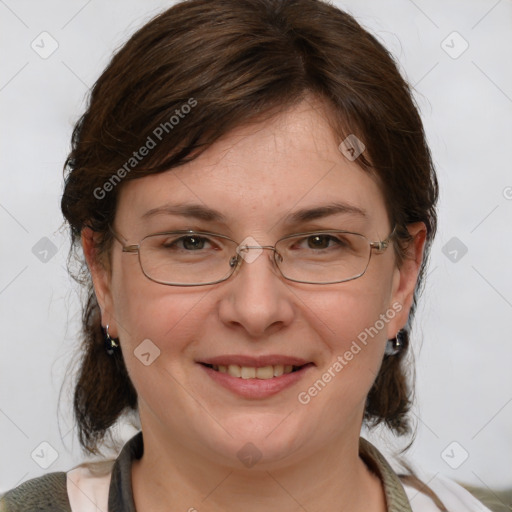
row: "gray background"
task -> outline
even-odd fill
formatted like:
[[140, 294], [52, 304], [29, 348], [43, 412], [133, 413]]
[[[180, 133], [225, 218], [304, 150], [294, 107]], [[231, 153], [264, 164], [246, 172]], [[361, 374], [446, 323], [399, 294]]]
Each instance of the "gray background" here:
[[[512, 294], [512, 166], [512, 0], [393, 0], [349, 1], [335, 3], [351, 12], [391, 50], [415, 90], [439, 174], [441, 189], [439, 233], [432, 252], [428, 279], [416, 324], [415, 349], [417, 374], [416, 441], [406, 456], [422, 474], [442, 474], [459, 481], [496, 489], [512, 484], [512, 345], [511, 340]], [[0, 0], [0, 107], [1, 183], [0, 192], [1, 260], [0, 289], [1, 340], [0, 375], [0, 492], [48, 471], [67, 470], [83, 460], [72, 425], [69, 380], [58, 400], [66, 368], [76, 352], [76, 333], [80, 316], [78, 288], [66, 273], [68, 240], [59, 210], [63, 163], [68, 151], [72, 126], [84, 108], [86, 95], [113, 52], [137, 28], [171, 2], [151, 0], [79, 1]], [[384, 451], [405, 445], [378, 431], [371, 436]], [[127, 437], [133, 432], [121, 429], [120, 435]]]

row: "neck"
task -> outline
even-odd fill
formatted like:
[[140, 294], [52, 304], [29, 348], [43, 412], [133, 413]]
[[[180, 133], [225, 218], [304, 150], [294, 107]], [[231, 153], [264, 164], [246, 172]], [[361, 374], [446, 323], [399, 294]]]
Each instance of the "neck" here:
[[385, 495], [379, 478], [370, 471], [358, 455], [358, 436], [342, 436], [328, 446], [292, 464], [275, 467], [258, 468], [258, 464], [244, 470], [220, 464], [209, 458], [193, 453], [184, 446], [167, 438], [158, 438], [152, 430], [150, 435], [144, 436], [144, 453], [141, 459], [132, 464], [132, 481], [134, 498], [137, 512], [156, 512], [169, 510], [169, 504], [173, 504], [173, 510], [209, 512], [223, 512], [231, 510], [243, 510], [247, 512], [259, 512], [263, 510], [292, 510], [314, 512], [367, 511], [386, 512]]

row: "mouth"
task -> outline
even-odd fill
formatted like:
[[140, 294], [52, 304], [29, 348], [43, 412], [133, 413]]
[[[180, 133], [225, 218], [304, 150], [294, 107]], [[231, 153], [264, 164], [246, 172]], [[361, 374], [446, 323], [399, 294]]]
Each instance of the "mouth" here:
[[[277, 358], [265, 357], [258, 360], [254, 358], [230, 357], [231, 361], [227, 361], [225, 357], [220, 357], [215, 360], [197, 362], [199, 367], [203, 369], [207, 378], [217, 385], [244, 399], [257, 400], [265, 399], [277, 394], [288, 388], [291, 388], [304, 378], [316, 364], [299, 359], [285, 357]], [[283, 362], [292, 363], [297, 364], [283, 364]], [[234, 363], [234, 358], [239, 364]], [[272, 362], [276, 364], [268, 364]]]
[[229, 375], [232, 377], [239, 378], [247, 380], [252, 379], [257, 379], [266, 380], [299, 371], [306, 366], [314, 365], [313, 363], [309, 363], [302, 365], [284, 365], [280, 364], [272, 365], [268, 365], [260, 367], [242, 366], [234, 364], [224, 365], [218, 365], [203, 363], [199, 363], [217, 372]]

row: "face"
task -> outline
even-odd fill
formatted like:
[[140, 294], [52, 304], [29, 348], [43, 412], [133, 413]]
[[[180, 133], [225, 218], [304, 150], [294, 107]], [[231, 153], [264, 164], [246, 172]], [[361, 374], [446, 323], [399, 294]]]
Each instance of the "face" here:
[[[262, 455], [261, 463], [274, 467], [324, 451], [348, 438], [359, 435], [366, 396], [378, 372], [386, 344], [406, 322], [421, 256], [421, 235], [409, 260], [398, 269], [393, 247], [379, 254], [373, 253], [366, 273], [358, 279], [338, 284], [316, 285], [285, 281], [274, 265], [272, 251], [266, 250], [249, 262], [248, 257], [228, 280], [214, 285], [191, 287], [166, 286], [149, 280], [142, 272], [136, 254], [123, 253], [121, 243], [114, 242], [108, 271], [93, 263], [88, 242], [83, 237], [105, 326], [108, 322], [111, 336], [119, 338], [128, 371], [139, 397], [139, 409], [143, 428], [169, 443], [176, 439], [188, 453], [239, 466], [239, 451], [250, 441]], [[271, 120], [236, 129], [190, 163], [165, 173], [127, 182], [121, 189], [114, 227], [127, 244], [136, 244], [146, 235], [157, 232], [188, 229], [220, 233], [240, 242], [249, 237], [264, 247], [289, 234], [328, 229], [340, 229], [364, 234], [370, 241], [384, 240], [392, 230], [378, 182], [337, 150], [339, 143], [327, 124], [321, 105], [305, 102]], [[299, 370], [269, 379], [243, 379], [206, 367], [206, 363], [226, 366], [237, 363], [247, 375], [254, 375], [252, 368], [273, 365], [272, 372], [280, 373], [279, 365], [294, 365]], [[300, 210], [310, 210], [337, 203], [348, 207], [335, 213], [291, 223], [292, 216]], [[151, 209], [197, 205], [220, 214], [216, 220], [162, 209], [145, 216]]]

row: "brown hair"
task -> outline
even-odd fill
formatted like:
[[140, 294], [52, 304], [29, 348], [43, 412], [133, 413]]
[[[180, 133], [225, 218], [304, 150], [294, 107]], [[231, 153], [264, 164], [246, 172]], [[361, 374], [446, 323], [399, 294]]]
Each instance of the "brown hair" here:
[[[409, 343], [409, 329], [430, 246], [436, 227], [437, 181], [422, 124], [409, 88], [388, 51], [351, 16], [320, 0], [192, 0], [176, 4], [137, 31], [113, 58], [92, 89], [88, 108], [73, 131], [72, 150], [66, 162], [67, 174], [61, 207], [71, 229], [72, 247], [70, 257], [81, 258], [80, 233], [88, 225], [99, 235], [98, 254], [107, 256], [112, 239], [108, 227], [115, 217], [116, 199], [124, 181], [165, 171], [191, 160], [233, 128], [283, 111], [312, 94], [330, 106], [332, 124], [341, 142], [351, 132], [366, 144], [366, 151], [356, 160], [363, 169], [379, 177], [391, 220], [397, 225], [395, 247], [399, 262], [409, 238], [406, 225], [420, 220], [427, 225], [427, 246], [401, 354], [385, 358], [366, 402], [365, 421], [370, 426], [383, 422], [399, 435], [410, 431], [407, 415], [411, 402], [412, 388], [404, 360]], [[83, 257], [81, 271], [76, 276], [88, 291], [83, 313], [83, 352], [74, 395], [74, 408], [82, 448], [94, 454], [108, 429], [126, 412], [137, 410], [137, 395], [129, 377], [121, 354], [111, 358], [105, 353], [100, 311]], [[134, 153], [156, 134], [162, 137], [140, 163], [133, 161]]]

